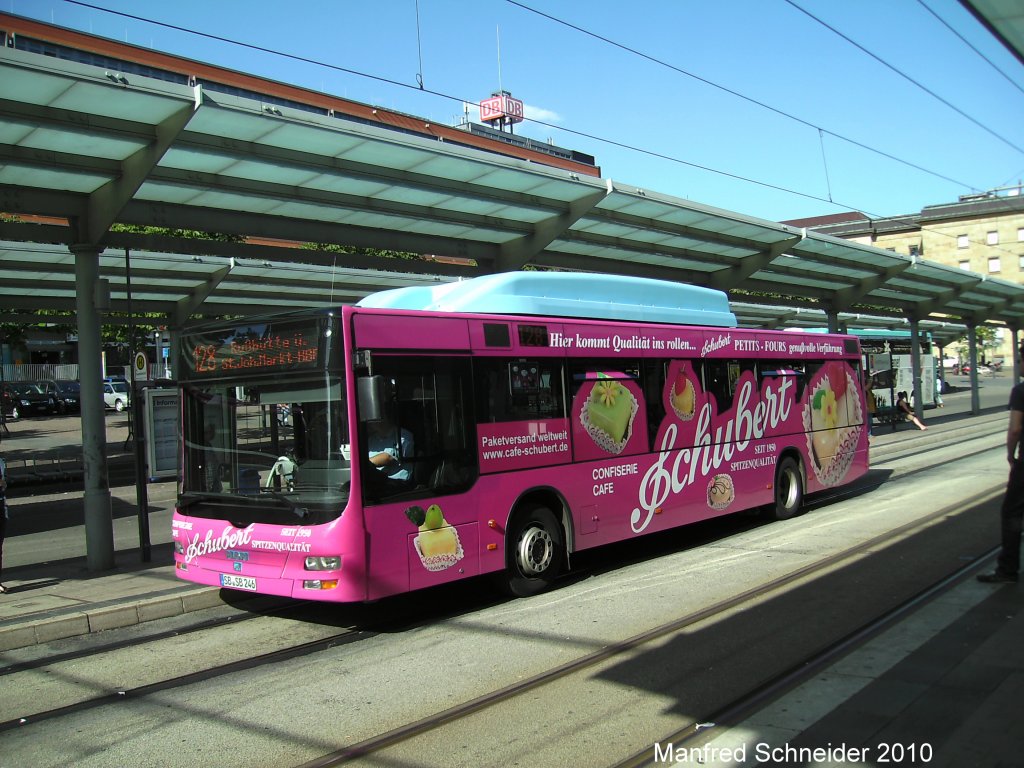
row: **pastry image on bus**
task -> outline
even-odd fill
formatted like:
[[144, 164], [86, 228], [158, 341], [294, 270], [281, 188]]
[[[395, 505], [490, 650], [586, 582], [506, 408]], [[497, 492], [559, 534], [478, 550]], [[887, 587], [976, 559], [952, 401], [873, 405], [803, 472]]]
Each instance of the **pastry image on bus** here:
[[598, 381], [590, 387], [590, 392], [580, 410], [580, 423], [595, 444], [611, 455], [621, 453], [631, 437], [633, 424], [638, 410], [638, 402], [634, 396], [621, 382], [601, 373]]
[[735, 491], [732, 479], [728, 474], [719, 474], [713, 476], [708, 486], [707, 495], [708, 506], [714, 509], [719, 510], [725, 509], [731, 504], [735, 497]]
[[841, 482], [852, 465], [855, 457], [856, 448], [861, 436], [864, 410], [862, 406], [864, 395], [856, 381], [844, 366], [828, 362], [811, 381], [810, 392], [802, 414], [813, 471], [819, 480], [826, 486], [833, 486]]
[[692, 419], [695, 413], [696, 397], [692, 371], [688, 373], [684, 370], [680, 370], [673, 380], [670, 395], [670, 400], [674, 413], [683, 421], [688, 421]]

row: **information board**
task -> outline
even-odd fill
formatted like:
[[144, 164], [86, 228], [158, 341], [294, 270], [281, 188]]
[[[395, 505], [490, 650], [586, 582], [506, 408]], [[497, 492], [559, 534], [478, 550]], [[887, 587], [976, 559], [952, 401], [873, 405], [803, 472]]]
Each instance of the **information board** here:
[[144, 389], [144, 428], [148, 474], [150, 480], [172, 477], [178, 475], [179, 445], [179, 431], [178, 433], [180, 392], [175, 389]]

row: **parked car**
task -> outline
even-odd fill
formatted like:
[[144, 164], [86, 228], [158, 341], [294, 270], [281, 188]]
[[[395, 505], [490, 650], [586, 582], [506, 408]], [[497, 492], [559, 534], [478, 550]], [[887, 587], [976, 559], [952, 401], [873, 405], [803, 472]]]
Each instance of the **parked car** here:
[[0, 411], [4, 416], [8, 416], [17, 419], [14, 394], [5, 383], [0, 388]]
[[[993, 369], [988, 366], [983, 364], [978, 364], [977, 371], [979, 376], [993, 373]], [[964, 364], [961, 369], [961, 374], [968, 375], [971, 371], [971, 366], [968, 364]]]
[[62, 380], [47, 380], [38, 383], [42, 388], [56, 400], [58, 412], [63, 413], [74, 413], [80, 411], [80, 385], [78, 381]]
[[103, 395], [105, 407], [120, 412], [126, 409], [130, 404], [130, 396], [129, 387], [126, 382], [114, 380], [104, 382], [103, 387]]
[[20, 418], [31, 415], [46, 415], [56, 413], [58, 409], [55, 398], [48, 394], [35, 382], [8, 382], [3, 385], [4, 393], [3, 402], [5, 408], [11, 408], [6, 413], [14, 418]]

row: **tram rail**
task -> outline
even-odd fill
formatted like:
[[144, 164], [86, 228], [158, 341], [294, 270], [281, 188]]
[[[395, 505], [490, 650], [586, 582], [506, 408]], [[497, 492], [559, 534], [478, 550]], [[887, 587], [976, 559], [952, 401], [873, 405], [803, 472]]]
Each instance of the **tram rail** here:
[[[915, 534], [963, 511], [962, 502], [940, 507], [916, 519], [769, 580], [631, 636], [581, 654], [575, 658], [505, 686], [325, 753], [314, 759], [295, 763], [301, 768], [346, 765], [367, 757], [382, 758], [389, 750], [404, 748], [482, 712], [498, 712], [563, 681], [584, 678], [599, 666], [625, 660], [675, 636], [750, 608], [792, 588], [821, 576]], [[108, 706], [115, 707], [168, 691], [184, 691], [202, 682], [293, 660], [373, 638], [379, 631], [402, 632], [413, 626], [445, 620], [452, 613], [426, 610], [413, 616], [395, 617], [386, 603], [367, 611], [363, 622], [351, 622], [341, 631], [328, 626], [321, 636], [299, 643], [287, 643], [276, 649], [128, 687], [95, 681], [92, 688], [101, 692], [75, 700], [63, 701], [0, 722], [0, 734], [46, 721], [59, 723], [88, 710]], [[866, 638], [935, 591], [973, 569], [991, 553], [986, 552], [906, 602], [895, 612], [889, 610], [772, 678], [665, 736], [665, 740], [678, 739], [681, 744], [700, 736], [697, 725], [709, 721], [725, 723], [800, 679], [800, 671], [809, 671]], [[29, 662], [14, 663], [0, 669], [0, 676], [16, 686], [22, 674], [59, 674], [67, 665], [105, 654], [131, 650], [192, 634], [197, 637], [260, 618], [278, 621], [297, 618], [293, 606], [273, 606], [235, 618], [204, 620], [183, 628], [157, 632], [144, 637], [124, 639]], [[940, 448], [962, 443], [961, 457], [980, 455], [999, 447], [1004, 424], [1000, 417], [987, 430], [972, 430], [970, 442], [963, 442], [963, 436], [947, 432], [948, 438], [928, 445], [916, 444], [913, 453], [920, 463], [901, 470], [900, 466], [911, 454], [896, 450], [880, 458], [875, 467], [894, 467], [894, 471], [879, 470], [859, 484], [809, 500], [809, 512], [858, 494], [865, 494], [887, 483], [941, 467]], [[992, 502], [1002, 491], [1001, 482], [980, 491], [972, 503]], [[635, 753], [615, 766], [640, 765], [651, 756], [649, 751]], [[570, 575], [570, 579], [587, 579], [587, 572]]]

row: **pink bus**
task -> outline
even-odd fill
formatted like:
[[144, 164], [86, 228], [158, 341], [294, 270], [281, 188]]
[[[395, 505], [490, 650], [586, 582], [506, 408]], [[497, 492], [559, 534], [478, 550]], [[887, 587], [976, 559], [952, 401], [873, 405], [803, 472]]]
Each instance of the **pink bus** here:
[[366, 601], [482, 574], [496, 574], [514, 595], [529, 595], [549, 586], [577, 551], [759, 506], [780, 520], [799, 513], [804, 494], [847, 484], [868, 470], [868, 440], [859, 343], [853, 336], [738, 329], [724, 293], [646, 279], [578, 274], [524, 272], [376, 294], [336, 311], [309, 311], [205, 328], [182, 337], [182, 440], [180, 490], [173, 523], [177, 575], [198, 583], [288, 597], [334, 601]]

